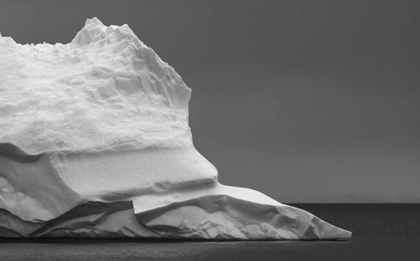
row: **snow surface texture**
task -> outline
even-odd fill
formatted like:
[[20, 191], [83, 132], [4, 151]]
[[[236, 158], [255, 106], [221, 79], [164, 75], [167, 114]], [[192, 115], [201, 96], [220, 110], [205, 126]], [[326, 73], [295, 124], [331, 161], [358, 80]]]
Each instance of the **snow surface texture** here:
[[160, 59], [154, 51], [139, 40], [127, 25], [106, 27], [97, 18], [87, 19], [87, 23], [70, 44], [51, 44], [24, 45], [18, 44], [8, 37], [0, 37], [0, 237], [117, 237], [217, 239], [346, 239], [351, 237], [351, 232], [333, 226], [305, 211], [278, 202], [259, 192], [249, 189], [226, 186], [217, 183], [217, 169], [194, 149], [188, 121], [188, 107], [191, 91], [172, 67]]

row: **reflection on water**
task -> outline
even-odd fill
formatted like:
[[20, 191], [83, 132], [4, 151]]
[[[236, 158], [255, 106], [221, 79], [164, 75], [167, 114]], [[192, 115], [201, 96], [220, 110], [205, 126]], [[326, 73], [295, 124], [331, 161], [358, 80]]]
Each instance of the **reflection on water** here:
[[[100, 260], [104, 261], [113, 260], [228, 260], [304, 260], [344, 260], [420, 260], [420, 254], [418, 250], [419, 240], [408, 239], [404, 240], [380, 240], [367, 239], [358, 241], [304, 242], [300, 241], [292, 242], [284, 241], [262, 242], [167, 242], [163, 243], [137, 242], [95, 242], [73, 243], [0, 243], [0, 260]], [[418, 259], [411, 259], [416, 257], [416, 250]]]
[[233, 242], [167, 242], [163, 243], [137, 242], [104, 242], [98, 241], [92, 242], [87, 241], [80, 243], [0, 243], [0, 254], [1, 260], [45, 260], [49, 259], [72, 260], [160, 260], [164, 259], [169, 260], [262, 260], [275, 258], [281, 255], [286, 256], [292, 253], [303, 253], [311, 250], [315, 251], [323, 246], [337, 247], [341, 245], [350, 244], [350, 242], [303, 242], [291, 241]]

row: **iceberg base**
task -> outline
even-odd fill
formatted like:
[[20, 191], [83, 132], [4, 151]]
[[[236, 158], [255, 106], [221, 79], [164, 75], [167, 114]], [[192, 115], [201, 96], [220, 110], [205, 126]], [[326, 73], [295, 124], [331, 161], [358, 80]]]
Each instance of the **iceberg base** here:
[[5, 210], [0, 210], [0, 237], [51, 237], [96, 238], [193, 239], [218, 240], [339, 240], [351, 238], [351, 232], [342, 229], [334, 226], [303, 210], [279, 203], [265, 195], [253, 190], [215, 184], [207, 188], [202, 188], [181, 193], [176, 191], [163, 194], [141, 196], [129, 201], [111, 202], [86, 202], [79, 205], [55, 219], [45, 222], [36, 222], [24, 221]]

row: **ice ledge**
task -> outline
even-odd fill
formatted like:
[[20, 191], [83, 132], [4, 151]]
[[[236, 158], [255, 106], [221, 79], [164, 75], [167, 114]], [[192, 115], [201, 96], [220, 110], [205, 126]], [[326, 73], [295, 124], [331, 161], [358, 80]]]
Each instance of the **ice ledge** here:
[[164, 238], [172, 238], [226, 240], [338, 240], [349, 239], [352, 233], [332, 225], [313, 215], [303, 210], [280, 203], [269, 197], [257, 191], [250, 189], [214, 184], [216, 185], [181, 193], [171, 193], [164, 195], [150, 195], [133, 199], [134, 212], [140, 222]]
[[343, 240], [351, 238], [351, 232], [342, 229], [334, 226], [303, 210], [282, 204], [254, 190], [233, 187], [217, 184], [206, 188], [199, 188], [186, 193], [172, 192], [153, 197], [144, 196], [135, 198], [131, 201], [103, 202], [87, 202], [77, 206], [60, 216], [47, 222], [34, 222], [24, 221], [5, 210], [0, 210], [0, 237], [71, 237], [94, 238], [144, 238], [215, 240]]

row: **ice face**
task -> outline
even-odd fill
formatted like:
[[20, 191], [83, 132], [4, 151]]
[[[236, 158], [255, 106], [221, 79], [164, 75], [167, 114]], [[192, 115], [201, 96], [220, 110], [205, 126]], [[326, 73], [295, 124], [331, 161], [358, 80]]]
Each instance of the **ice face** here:
[[95, 152], [107, 150], [131, 150], [149, 147], [184, 147], [192, 144], [191, 134], [188, 124], [188, 104], [191, 92], [174, 69], [160, 59], [155, 52], [140, 41], [127, 25], [106, 27], [97, 18], [87, 20], [85, 27], [79, 32], [71, 43], [66, 45], [59, 44], [53, 45], [48, 44], [24, 45], [17, 44], [10, 38], [1, 38], [0, 43], [1, 52], [0, 69], [1, 88], [0, 105], [0, 141], [14, 144], [27, 153], [34, 154], [49, 152]]
[[86, 24], [70, 44], [55, 44], [20, 45], [7, 37], [0, 37], [0, 237], [132, 237], [155, 238], [240, 239], [345, 239], [351, 237], [351, 233], [327, 223], [305, 211], [282, 204], [257, 191], [221, 185], [218, 181], [217, 169], [194, 148], [188, 121], [188, 104], [191, 92], [179, 75], [152, 50], [139, 40], [128, 26], [105, 26], [97, 18], [87, 20]]

